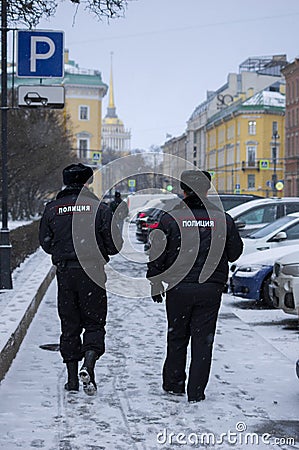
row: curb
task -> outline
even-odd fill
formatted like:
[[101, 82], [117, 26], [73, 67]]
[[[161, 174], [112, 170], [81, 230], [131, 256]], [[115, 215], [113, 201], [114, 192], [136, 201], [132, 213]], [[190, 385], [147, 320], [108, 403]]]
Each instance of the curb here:
[[17, 353], [24, 338], [31, 323], [46, 292], [56, 273], [56, 269], [53, 265], [46, 275], [44, 279], [37, 289], [36, 293], [29, 304], [24, 314], [20, 319], [15, 329], [6, 343], [0, 350], [0, 383], [4, 378], [10, 367]]

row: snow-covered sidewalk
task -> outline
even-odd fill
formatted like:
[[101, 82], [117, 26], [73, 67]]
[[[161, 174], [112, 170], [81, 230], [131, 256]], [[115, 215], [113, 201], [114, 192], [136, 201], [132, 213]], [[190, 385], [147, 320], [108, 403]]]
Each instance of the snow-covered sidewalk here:
[[[234, 298], [225, 294], [219, 318], [211, 377], [205, 402], [189, 405], [185, 398], [166, 396], [161, 389], [161, 370], [165, 352], [166, 326], [164, 305], [154, 304], [150, 298], [132, 298], [110, 295], [107, 326], [106, 353], [97, 363], [96, 374], [98, 385], [97, 397], [88, 397], [81, 391], [75, 395], [63, 390], [66, 374], [59, 352], [42, 350], [39, 346], [43, 344], [57, 344], [59, 339], [59, 322], [56, 309], [56, 283], [53, 281], [26, 336], [18, 354], [0, 387], [0, 447], [9, 450], [39, 448], [50, 450], [149, 450], [181, 448], [245, 449], [290, 449], [299, 448], [298, 415], [299, 384], [294, 372], [294, 361], [298, 336], [295, 331], [283, 330], [281, 324], [287, 316], [279, 311], [247, 311], [236, 309]], [[117, 256], [113, 265], [121, 267], [124, 273], [132, 274], [132, 263]], [[286, 347], [293, 345], [293, 350], [284, 352], [282, 345], [278, 345], [281, 331]], [[270, 333], [266, 324], [266, 317], [274, 330]], [[286, 442], [286, 438], [292, 438], [298, 443]], [[295, 322], [291, 316], [290, 323]]]
[[40, 249], [25, 260], [13, 273], [13, 290], [0, 291], [0, 312], [1, 316], [0, 323], [0, 382], [10, 366], [12, 360], [15, 356], [26, 332], [50, 283], [54, 276], [54, 270], [49, 256]]

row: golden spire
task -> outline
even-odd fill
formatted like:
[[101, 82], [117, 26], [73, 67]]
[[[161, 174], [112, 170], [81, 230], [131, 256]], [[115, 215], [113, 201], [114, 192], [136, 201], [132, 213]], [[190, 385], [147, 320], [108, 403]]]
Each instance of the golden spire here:
[[112, 66], [113, 52], [111, 52], [111, 61], [110, 78], [109, 95], [109, 104], [108, 108], [115, 108], [114, 100], [113, 83], [113, 71]]

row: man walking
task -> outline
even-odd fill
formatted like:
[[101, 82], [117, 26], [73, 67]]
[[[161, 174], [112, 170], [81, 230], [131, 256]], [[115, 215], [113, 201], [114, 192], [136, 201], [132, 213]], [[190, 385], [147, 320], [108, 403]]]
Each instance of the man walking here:
[[118, 226], [119, 226], [120, 230], [122, 231], [125, 218], [127, 217], [129, 212], [128, 207], [126, 202], [122, 199], [121, 194], [119, 191], [115, 191], [114, 200], [110, 203], [110, 207]]
[[[68, 378], [65, 389], [69, 391], [79, 391], [78, 362], [84, 357], [84, 361], [79, 373], [85, 392], [90, 395], [94, 394], [97, 388], [94, 372], [96, 360], [105, 352], [105, 329], [107, 310], [107, 299], [105, 287], [106, 276], [104, 270], [104, 266], [109, 260], [109, 256], [118, 253], [122, 245], [121, 233], [116, 225], [113, 229], [111, 209], [99, 200], [87, 187], [87, 183], [92, 181], [93, 173], [91, 168], [80, 163], [70, 165], [63, 170], [63, 181], [66, 186], [57, 196], [55, 200], [47, 204], [41, 220], [39, 235], [40, 243], [44, 251], [52, 255], [53, 264], [57, 267], [58, 301], [58, 312], [61, 322], [60, 352], [67, 368]], [[81, 332], [84, 336], [81, 341]]]
[[223, 291], [228, 277], [228, 263], [236, 260], [242, 254], [243, 244], [232, 218], [216, 205], [208, 201], [207, 193], [211, 186], [211, 176], [207, 171], [189, 170], [181, 173], [181, 187], [184, 193], [184, 200], [169, 213], [164, 213], [156, 232], [151, 233], [150, 261], [148, 265], [147, 277], [151, 283], [152, 297], [155, 302], [162, 302], [164, 290], [163, 282], [169, 283], [166, 295], [166, 308], [168, 324], [167, 345], [167, 354], [163, 369], [163, 390], [172, 394], [181, 395], [185, 394], [187, 348], [191, 338], [191, 361], [187, 388], [188, 402], [198, 402], [205, 399], [205, 391], [209, 378], [215, 329]]

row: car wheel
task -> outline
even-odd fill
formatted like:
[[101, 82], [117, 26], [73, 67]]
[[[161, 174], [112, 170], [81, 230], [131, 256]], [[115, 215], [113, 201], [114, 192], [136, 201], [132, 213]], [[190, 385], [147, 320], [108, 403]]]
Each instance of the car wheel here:
[[264, 305], [268, 307], [274, 308], [274, 306], [269, 293], [269, 287], [271, 280], [271, 274], [267, 276], [263, 282], [261, 289], [261, 299]]

